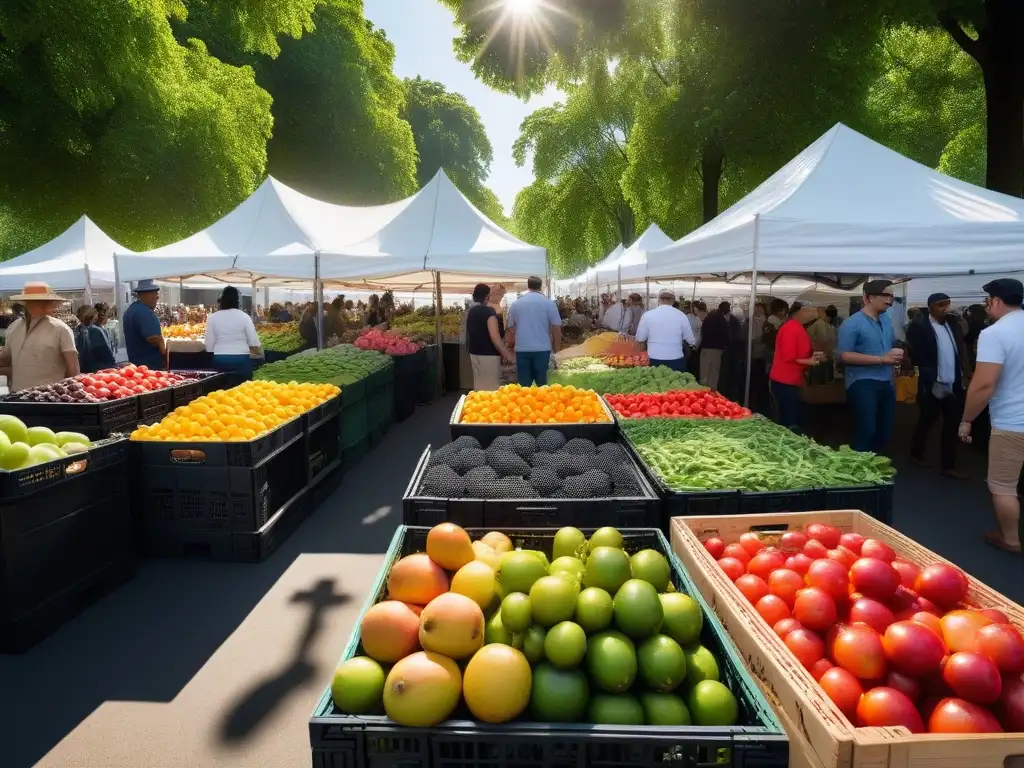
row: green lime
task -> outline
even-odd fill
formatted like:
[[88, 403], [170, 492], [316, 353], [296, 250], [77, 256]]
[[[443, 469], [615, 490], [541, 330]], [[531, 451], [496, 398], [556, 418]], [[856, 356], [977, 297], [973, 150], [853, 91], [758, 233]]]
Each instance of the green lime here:
[[530, 710], [534, 717], [540, 722], [579, 722], [585, 713], [589, 697], [589, 687], [586, 676], [580, 669], [561, 670], [546, 662], [540, 664], [533, 669], [530, 703]]
[[551, 563], [550, 572], [553, 575], [561, 575], [568, 576], [578, 583], [582, 580], [583, 573], [585, 568], [583, 562], [579, 558], [568, 556], [563, 556], [556, 559]]
[[613, 606], [615, 626], [633, 639], [644, 639], [659, 631], [663, 618], [663, 609], [656, 589], [649, 582], [638, 579], [630, 579], [624, 583], [614, 596]]
[[386, 676], [380, 664], [371, 658], [362, 656], [349, 659], [336, 668], [331, 688], [334, 703], [338, 710], [347, 714], [367, 714], [379, 710], [383, 703], [382, 697]]
[[622, 549], [613, 547], [601, 546], [592, 549], [585, 565], [584, 586], [589, 587], [599, 587], [614, 595], [618, 590], [631, 576], [629, 558]]
[[613, 617], [613, 600], [607, 591], [596, 587], [589, 587], [581, 592], [577, 600], [575, 615], [575, 620], [589, 635], [609, 627]]
[[523, 637], [523, 633], [514, 633], [504, 626], [501, 619], [501, 611], [497, 611], [485, 624], [485, 644], [499, 643], [518, 648], [522, 647]]
[[572, 527], [563, 527], [557, 531], [554, 538], [552, 556], [553, 559], [558, 559], [564, 556], [578, 557], [585, 552], [587, 541], [585, 536], [579, 529]]
[[663, 608], [664, 616], [661, 632], [671, 637], [683, 646], [689, 646], [699, 641], [703, 623], [703, 615], [699, 605], [695, 600], [686, 594], [675, 592], [660, 595], [660, 600]]
[[584, 659], [587, 649], [587, 638], [585, 633], [579, 625], [569, 621], [563, 621], [549, 629], [544, 640], [544, 654], [548, 661], [559, 668], [565, 669], [577, 667]]
[[523, 638], [522, 650], [528, 661], [532, 664], [536, 664], [544, 659], [544, 644], [547, 632], [542, 626], [535, 624], [527, 629]]
[[687, 698], [687, 704], [695, 724], [705, 726], [729, 726], [736, 723], [738, 716], [738, 706], [735, 696], [726, 686], [716, 680], [709, 680], [700, 681], [690, 692]]
[[571, 619], [575, 611], [579, 592], [579, 588], [575, 581], [557, 576], [543, 576], [533, 584], [530, 591], [530, 603], [534, 622], [550, 627], [560, 622]]
[[654, 690], [660, 692], [671, 692], [682, 682], [686, 675], [686, 657], [684, 651], [676, 641], [665, 635], [659, 634], [651, 637], [642, 643], [637, 650], [638, 667], [641, 678]]
[[532, 616], [530, 599], [526, 594], [515, 592], [506, 596], [501, 602], [500, 615], [501, 622], [505, 628], [512, 632], [524, 632], [532, 623]]
[[680, 697], [671, 693], [646, 692], [640, 695], [640, 702], [644, 711], [646, 725], [671, 726], [680, 726], [691, 725], [690, 713]]
[[629, 689], [635, 679], [637, 672], [636, 650], [631, 640], [620, 632], [612, 631], [605, 631], [589, 638], [587, 643], [586, 664], [590, 677], [599, 688], [610, 693], [622, 693]]
[[720, 681], [720, 674], [717, 661], [713, 654], [704, 646], [698, 645], [684, 648], [684, 653], [686, 660], [686, 678], [688, 685], [693, 686], [705, 680]]
[[644, 725], [644, 710], [636, 698], [628, 694], [613, 695], [602, 693], [597, 693], [591, 699], [588, 711], [588, 718], [591, 723], [602, 724]]
[[602, 527], [595, 531], [588, 542], [591, 548], [606, 546], [621, 549], [623, 546], [623, 538], [621, 533], [613, 527]]
[[669, 563], [666, 557], [657, 551], [650, 549], [645, 549], [633, 555], [630, 561], [632, 577], [646, 581], [653, 585], [658, 592], [663, 592], [666, 588], [670, 581], [671, 571]]

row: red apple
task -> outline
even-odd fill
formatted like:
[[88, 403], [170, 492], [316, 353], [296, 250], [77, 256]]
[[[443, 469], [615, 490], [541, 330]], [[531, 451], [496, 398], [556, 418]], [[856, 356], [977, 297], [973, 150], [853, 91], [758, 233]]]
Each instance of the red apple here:
[[862, 546], [866, 538], [856, 533], [845, 533], [840, 538], [839, 544], [860, 557]]
[[1004, 729], [1008, 732], [1024, 732], [1024, 681], [1019, 678], [1004, 678], [1002, 694], [994, 709]]
[[820, 588], [837, 600], [844, 600], [848, 598], [849, 592], [849, 579], [847, 569], [841, 564], [833, 560], [824, 559], [813, 562], [810, 567], [806, 579], [810, 586]]
[[808, 629], [816, 631], [826, 631], [836, 622], [837, 612], [835, 600], [825, 591], [816, 587], [809, 587], [796, 592], [793, 610], [793, 617]]
[[906, 695], [892, 688], [879, 687], [866, 692], [859, 700], [856, 710], [856, 722], [859, 727], [881, 727], [902, 726], [914, 733], [922, 733], [925, 729], [920, 715], [913, 703]]
[[1009, 624], [991, 624], [980, 628], [977, 633], [975, 650], [991, 659], [996, 665], [1002, 675], [1019, 678], [1024, 671], [1024, 639], [1016, 628]]
[[917, 576], [921, 573], [921, 568], [915, 564], [897, 559], [893, 561], [891, 565], [900, 575], [902, 585], [909, 589], [913, 589]]
[[871, 598], [862, 597], [852, 602], [848, 618], [851, 623], [863, 623], [880, 633], [884, 633], [887, 627], [895, 621], [894, 613], [882, 603]]
[[933, 733], [957, 733], [961, 734], [1000, 733], [1003, 729], [995, 716], [985, 708], [958, 698], [945, 698], [938, 702], [931, 711], [928, 720], [928, 732]]
[[951, 565], [939, 563], [929, 566], [922, 571], [915, 583], [915, 589], [919, 595], [935, 603], [938, 607], [948, 610], [956, 608], [965, 598], [968, 590], [968, 580], [961, 570]]
[[946, 654], [946, 649], [942, 641], [934, 632], [924, 625], [911, 621], [899, 621], [890, 625], [885, 631], [882, 642], [886, 657], [890, 664], [903, 673], [916, 678], [920, 678], [937, 673], [941, 667], [942, 661]]
[[881, 560], [887, 563], [892, 563], [896, 557], [895, 551], [888, 545], [883, 542], [876, 539], [868, 538], [863, 543], [861, 550], [861, 557], [872, 558]]
[[831, 649], [832, 658], [837, 665], [852, 673], [860, 680], [874, 680], [885, 676], [886, 670], [886, 658], [881, 638], [878, 633], [866, 625], [853, 624], [841, 630], [837, 635]]
[[951, 655], [943, 666], [943, 678], [952, 691], [959, 697], [976, 704], [994, 704], [1002, 693], [1002, 683], [998, 668], [991, 659], [979, 653], [969, 652], [958, 652]]
[[868, 597], [880, 600], [886, 600], [892, 596], [900, 585], [900, 574], [889, 564], [881, 560], [868, 557], [862, 557], [853, 563], [849, 573], [850, 581], [856, 590]]
[[832, 549], [838, 546], [842, 534], [838, 528], [830, 525], [819, 523], [812, 523], [806, 527], [806, 533], [810, 539], [818, 541], [827, 549]]

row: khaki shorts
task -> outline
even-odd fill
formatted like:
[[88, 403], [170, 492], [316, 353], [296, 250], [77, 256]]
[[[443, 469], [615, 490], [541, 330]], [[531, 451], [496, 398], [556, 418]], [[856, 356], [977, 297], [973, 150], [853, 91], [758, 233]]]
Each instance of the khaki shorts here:
[[1024, 432], [1014, 432], [993, 428], [989, 446], [988, 474], [987, 479], [990, 492], [997, 496], [1017, 496], [1019, 479], [1024, 461]]
[[473, 389], [483, 391], [493, 391], [498, 389], [501, 383], [500, 356], [469, 355], [473, 374]]

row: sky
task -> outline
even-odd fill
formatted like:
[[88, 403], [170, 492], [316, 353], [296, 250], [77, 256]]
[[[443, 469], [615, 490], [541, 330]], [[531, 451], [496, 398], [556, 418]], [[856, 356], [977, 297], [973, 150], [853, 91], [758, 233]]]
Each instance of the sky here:
[[469, 66], [458, 61], [453, 51], [452, 41], [457, 35], [452, 14], [436, 0], [364, 0], [364, 15], [375, 25], [383, 29], [395, 48], [395, 74], [402, 78], [419, 76], [442, 83], [448, 90], [462, 94], [478, 111], [492, 145], [494, 156], [487, 183], [501, 201], [507, 214], [511, 214], [516, 194], [534, 180], [529, 163], [521, 168], [517, 167], [512, 158], [512, 146], [519, 134], [519, 127], [523, 119], [538, 108], [555, 103], [560, 95], [555, 88], [524, 102], [512, 96], [495, 92], [476, 79]]

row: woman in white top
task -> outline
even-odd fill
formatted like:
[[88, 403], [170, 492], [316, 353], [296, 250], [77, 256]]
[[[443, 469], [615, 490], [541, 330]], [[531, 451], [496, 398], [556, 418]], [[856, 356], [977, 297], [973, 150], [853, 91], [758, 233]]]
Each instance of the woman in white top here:
[[229, 373], [233, 382], [231, 386], [252, 378], [253, 368], [252, 356], [261, 356], [261, 346], [251, 317], [239, 309], [239, 293], [237, 289], [228, 285], [223, 291], [219, 301], [219, 310], [210, 315], [207, 320], [205, 332], [205, 350], [213, 355], [213, 366], [215, 370]]

